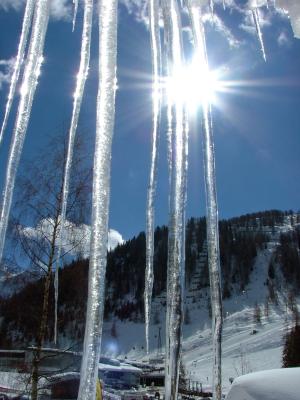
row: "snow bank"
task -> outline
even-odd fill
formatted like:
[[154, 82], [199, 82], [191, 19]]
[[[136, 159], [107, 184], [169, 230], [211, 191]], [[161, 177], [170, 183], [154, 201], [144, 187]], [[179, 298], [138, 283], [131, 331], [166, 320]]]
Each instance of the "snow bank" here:
[[29, 376], [30, 375], [26, 374], [11, 372], [2, 372], [1, 370], [0, 375], [0, 387], [4, 389], [11, 390], [13, 390], [17, 392], [25, 392], [29, 380]]
[[235, 380], [225, 400], [282, 400], [299, 400], [300, 386], [300, 368], [288, 368], [286, 369], [277, 369], [253, 373], [242, 376]]

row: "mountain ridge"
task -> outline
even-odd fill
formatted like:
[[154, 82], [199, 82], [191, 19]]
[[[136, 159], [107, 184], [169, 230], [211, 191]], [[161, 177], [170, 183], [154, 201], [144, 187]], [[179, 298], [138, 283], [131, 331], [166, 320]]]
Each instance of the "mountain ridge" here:
[[[249, 295], [249, 286], [254, 278], [260, 281], [260, 287], [250, 299], [246, 299], [245, 305], [254, 309], [257, 303], [261, 309], [279, 304], [279, 298], [284, 292], [286, 305], [289, 309], [295, 307], [297, 290], [300, 286], [300, 260], [299, 256], [300, 238], [300, 215], [297, 213], [272, 210], [264, 212], [245, 215], [238, 218], [220, 221], [220, 242], [223, 288], [223, 298], [229, 303]], [[113, 324], [128, 323], [138, 324], [143, 322], [143, 301], [145, 250], [145, 236], [143, 232], [132, 239], [121, 244], [108, 254], [106, 299], [105, 308], [106, 334], [108, 338], [112, 338]], [[23, 347], [34, 343], [39, 322], [41, 299], [43, 291], [43, 277], [35, 282], [31, 282], [20, 291], [6, 299], [2, 298], [0, 305], [1, 326], [0, 347]], [[205, 218], [192, 218], [187, 222], [186, 239], [186, 294], [184, 306], [186, 327], [191, 323], [191, 319], [199, 319], [194, 307], [199, 307], [204, 313], [202, 317], [208, 324], [210, 312], [210, 303], [208, 281], [207, 254], [205, 250]], [[84, 330], [88, 264], [88, 260], [78, 260], [73, 262], [60, 271], [59, 316], [59, 338], [61, 346], [72, 343], [76, 348], [81, 348]], [[154, 327], [159, 325], [163, 319], [162, 314], [166, 303], [165, 294], [167, 251], [167, 227], [157, 227], [155, 231], [155, 249], [154, 264], [155, 280], [152, 311], [152, 323]], [[53, 326], [53, 291], [50, 291], [50, 300], [47, 342], [51, 345]]]

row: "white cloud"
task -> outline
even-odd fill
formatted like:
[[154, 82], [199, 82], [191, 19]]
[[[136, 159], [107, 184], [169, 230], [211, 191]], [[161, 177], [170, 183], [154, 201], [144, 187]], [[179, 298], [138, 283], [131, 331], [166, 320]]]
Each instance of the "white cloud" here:
[[2, 88], [4, 86], [2, 85], [10, 82], [10, 79], [13, 72], [13, 68], [15, 59], [13, 58], [6, 60], [0, 60], [0, 91]]
[[25, 0], [0, 0], [0, 9], [2, 8], [3, 10], [8, 11], [9, 9], [13, 9], [18, 10], [22, 7], [25, 2]]
[[[243, 12], [244, 8], [240, 5], [240, 1], [238, 0], [224, 0], [224, 3], [223, 0], [214, 0], [214, 4], [217, 4], [223, 7], [223, 4], [225, 4], [225, 9], [235, 10], [241, 12]], [[210, 8], [208, 0], [206, 0], [207, 6], [209, 8]]]
[[[62, 251], [70, 256], [76, 257], [76, 256], [80, 255], [85, 258], [88, 258], [90, 249], [90, 244], [91, 226], [84, 224], [76, 225], [69, 221], [66, 221], [64, 233], [62, 240]], [[26, 227], [21, 229], [21, 233], [25, 236], [30, 239], [40, 240], [44, 238], [48, 241], [52, 238], [54, 222], [52, 219], [43, 219], [38, 223], [36, 227]], [[117, 231], [110, 228], [108, 236], [108, 249], [113, 250], [118, 244], [122, 244], [124, 241], [122, 235]]]
[[[60, 20], [69, 20], [71, 19], [72, 9], [72, 0], [51, 0], [51, 15], [53, 19]], [[25, 0], [0, 0], [0, 10], [3, 9], [4, 11], [8, 11], [12, 9], [18, 11], [24, 6], [25, 2]]]
[[118, 245], [123, 243], [124, 241], [122, 235], [117, 231], [113, 229], [111, 229], [109, 230], [108, 245], [109, 249], [112, 250]]
[[[243, 14], [244, 14], [243, 22], [238, 26], [243, 30], [248, 33], [256, 36], [256, 30], [254, 22], [252, 13], [250, 10], [246, 10]], [[261, 28], [267, 27], [271, 26], [271, 22], [272, 14], [269, 10], [258, 9], [259, 19], [259, 23]]]
[[73, 8], [72, 6], [72, 2], [69, 0], [52, 0], [51, 5], [51, 15], [54, 19], [59, 20], [63, 19], [64, 20], [71, 20], [72, 12]]
[[251, 8], [256, 8], [268, 5], [268, 1], [266, 0], [249, 0], [248, 2], [248, 6]]
[[235, 48], [239, 47], [241, 43], [240, 42], [233, 34], [231, 30], [227, 27], [223, 21], [217, 14], [211, 15], [211, 13], [203, 14], [203, 18], [204, 22], [208, 22], [212, 24], [217, 31], [221, 33], [223, 37], [227, 40], [230, 46], [230, 47]]
[[284, 46], [289, 47], [291, 44], [289, 37], [285, 31], [282, 31], [279, 35], [277, 39], [277, 42], [279, 46], [284, 47]]
[[281, 9], [288, 13], [289, 15], [292, 27], [295, 37], [300, 39], [300, 1], [298, 0], [276, 0], [275, 4], [277, 8]]
[[133, 15], [137, 21], [142, 22], [148, 24], [148, 14], [147, 10], [148, 6], [148, 0], [120, 0], [120, 3], [124, 5], [127, 9], [128, 10], [129, 14]]

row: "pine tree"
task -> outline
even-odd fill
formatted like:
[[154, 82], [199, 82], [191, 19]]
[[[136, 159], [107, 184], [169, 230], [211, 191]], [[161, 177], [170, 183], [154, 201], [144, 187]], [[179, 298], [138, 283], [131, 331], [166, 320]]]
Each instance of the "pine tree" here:
[[285, 368], [292, 367], [300, 367], [300, 326], [297, 322], [294, 327], [290, 332], [286, 334], [284, 347], [283, 352], [283, 362], [282, 366]]
[[267, 296], [265, 301], [264, 308], [264, 313], [265, 317], [269, 317], [269, 297]]
[[256, 302], [254, 312], [254, 322], [257, 323], [261, 323], [261, 311], [260, 307]]
[[270, 279], [274, 279], [275, 277], [275, 271], [274, 266], [272, 261], [271, 260], [269, 266], [268, 271], [268, 275]]
[[188, 306], [185, 310], [184, 317], [184, 323], [187, 325], [189, 325], [191, 322], [190, 314]]
[[187, 372], [182, 360], [180, 361], [179, 374], [179, 388], [182, 390], [184, 390], [188, 388], [188, 383]]
[[114, 321], [111, 328], [111, 337], [116, 338], [117, 338], [117, 334], [116, 325], [115, 321]]

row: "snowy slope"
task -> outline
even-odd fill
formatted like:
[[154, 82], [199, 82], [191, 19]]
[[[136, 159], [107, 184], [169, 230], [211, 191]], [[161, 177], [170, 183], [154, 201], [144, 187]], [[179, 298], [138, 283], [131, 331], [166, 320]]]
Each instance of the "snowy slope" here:
[[[287, 289], [281, 284], [281, 292], [278, 292], [278, 305], [269, 303], [268, 316], [265, 315], [265, 305], [268, 292], [266, 282], [268, 275], [268, 266], [277, 244], [276, 239], [269, 242], [267, 248], [259, 252], [251, 276], [251, 282], [242, 293], [237, 293], [230, 298], [224, 301], [223, 356], [223, 385], [225, 393], [231, 385], [229, 379], [251, 372], [281, 367], [284, 335], [291, 325], [293, 318], [291, 311], [286, 307]], [[188, 372], [188, 377], [193, 381], [199, 381], [210, 386], [212, 365], [211, 321], [209, 317], [207, 307], [209, 291], [205, 288], [202, 292], [202, 297], [192, 298], [191, 293], [187, 292], [185, 307], [189, 307], [190, 323], [184, 327], [183, 361]], [[125, 357], [131, 360], [147, 360], [145, 353], [144, 325], [136, 323], [115, 321], [117, 338], [111, 336], [112, 322], [106, 322], [103, 335], [102, 348], [103, 353]], [[156, 313], [157, 324], [150, 327], [150, 348], [153, 348], [150, 358], [156, 358], [159, 329], [161, 327], [161, 339], [164, 346], [165, 332], [165, 320], [164, 295], [153, 300], [153, 314]], [[261, 322], [257, 323], [254, 317], [256, 303], [261, 309]], [[298, 306], [300, 306], [300, 298], [298, 298]]]
[[[228, 389], [230, 385], [229, 378], [239, 376], [246, 373], [268, 369], [281, 367], [281, 363], [283, 343], [283, 337], [292, 319], [291, 315], [284, 312], [284, 304], [270, 308], [269, 318], [263, 317], [260, 325], [253, 322], [253, 308], [241, 304], [241, 310], [233, 312], [225, 319], [223, 335], [223, 386]], [[189, 379], [211, 384], [212, 352], [210, 321], [205, 311], [196, 313], [203, 316], [200, 320], [196, 319], [192, 324], [184, 327], [185, 338], [183, 348], [183, 361], [188, 371]], [[117, 338], [111, 338], [110, 333], [110, 324], [106, 323], [104, 333], [102, 349], [106, 354], [127, 356], [131, 360], [145, 360], [144, 325], [132, 323], [116, 323]], [[152, 326], [151, 336], [152, 340], [152, 346], [155, 346], [157, 341], [158, 327], [162, 326], [162, 341], [164, 341], [164, 320], [162, 325]], [[156, 348], [149, 357], [154, 359], [157, 353]], [[256, 333], [252, 334], [255, 329]]]

